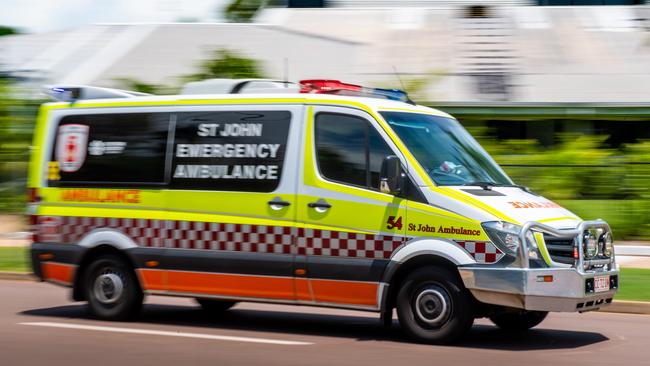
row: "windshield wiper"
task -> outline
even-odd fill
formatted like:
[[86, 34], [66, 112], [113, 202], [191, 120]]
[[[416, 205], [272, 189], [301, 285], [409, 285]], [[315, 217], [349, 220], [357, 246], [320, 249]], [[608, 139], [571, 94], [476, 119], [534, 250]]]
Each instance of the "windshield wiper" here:
[[480, 181], [475, 181], [473, 182], [468, 182], [461, 185], [466, 186], [476, 186], [480, 187], [485, 190], [491, 190], [493, 186], [494, 187], [500, 185], [494, 182]]
[[520, 185], [514, 184], [502, 184], [494, 182], [480, 181], [476, 181], [474, 182], [468, 182], [461, 185], [466, 186], [476, 186], [480, 187], [485, 190], [492, 190], [493, 187], [507, 187], [518, 188], [528, 193], [535, 194], [528, 187]]

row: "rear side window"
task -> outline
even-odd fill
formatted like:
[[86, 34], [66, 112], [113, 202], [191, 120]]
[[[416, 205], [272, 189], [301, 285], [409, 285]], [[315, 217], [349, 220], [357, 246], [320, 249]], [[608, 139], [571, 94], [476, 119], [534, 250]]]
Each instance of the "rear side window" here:
[[349, 115], [330, 113], [320, 113], [316, 116], [315, 135], [318, 165], [321, 175], [329, 180], [376, 190], [379, 190], [379, 178], [382, 162], [385, 157], [394, 154], [382, 137], [370, 123], [363, 118]]
[[64, 117], [60, 120], [56, 130], [48, 173], [48, 183], [52, 186], [67, 186], [76, 187], [109, 185], [114, 186], [153, 186], [165, 184], [165, 162], [170, 119], [170, 113], [126, 113], [124, 114], [107, 114], [73, 115]]
[[226, 112], [194, 112], [177, 114], [173, 151], [171, 188], [178, 189], [214, 190], [254, 192], [272, 192], [278, 187], [282, 173], [291, 117], [291, 113], [287, 111], [230, 111]]

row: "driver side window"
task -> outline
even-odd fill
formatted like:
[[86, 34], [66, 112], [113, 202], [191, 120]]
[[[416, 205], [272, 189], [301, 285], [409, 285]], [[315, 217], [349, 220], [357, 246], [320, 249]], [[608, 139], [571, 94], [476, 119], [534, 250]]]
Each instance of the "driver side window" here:
[[394, 154], [383, 138], [369, 122], [363, 118], [350, 115], [331, 113], [320, 113], [316, 115], [315, 126], [315, 136], [317, 160], [320, 173], [324, 178], [337, 182], [379, 191], [379, 178], [382, 162], [386, 156]]

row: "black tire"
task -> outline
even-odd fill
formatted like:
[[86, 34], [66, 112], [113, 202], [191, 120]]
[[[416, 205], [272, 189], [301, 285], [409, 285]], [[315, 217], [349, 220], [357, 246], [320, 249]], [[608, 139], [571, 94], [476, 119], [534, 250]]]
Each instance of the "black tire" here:
[[417, 341], [426, 343], [441, 344], [449, 344], [461, 338], [471, 327], [474, 320], [471, 295], [464, 287], [459, 277], [447, 269], [437, 267], [417, 269], [403, 281], [396, 300], [398, 318], [401, 326], [408, 335]]
[[490, 320], [501, 329], [508, 331], [517, 332], [525, 331], [539, 325], [547, 316], [549, 312], [535, 311], [517, 310], [519, 311], [506, 311], [490, 316]]
[[106, 255], [97, 258], [90, 264], [85, 272], [84, 289], [90, 313], [98, 318], [106, 320], [127, 320], [136, 315], [141, 309], [143, 301], [143, 294], [133, 269], [121, 257], [114, 255]]
[[234, 301], [202, 298], [195, 298], [196, 302], [206, 311], [212, 313], [219, 313], [224, 312], [234, 306], [238, 302]]

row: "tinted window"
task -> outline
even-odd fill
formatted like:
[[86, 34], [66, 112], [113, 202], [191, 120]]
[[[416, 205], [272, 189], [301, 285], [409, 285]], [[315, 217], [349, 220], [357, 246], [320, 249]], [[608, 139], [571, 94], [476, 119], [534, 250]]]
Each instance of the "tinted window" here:
[[234, 111], [230, 112], [211, 112], [181, 113], [177, 115], [173, 153], [171, 188], [257, 192], [271, 192], [277, 188], [281, 177], [289, 130], [291, 115], [289, 111], [251, 111], [245, 112]]
[[55, 186], [99, 186], [109, 184], [113, 186], [130, 186], [163, 184], [165, 180], [165, 164], [166, 148], [170, 117], [169, 113], [132, 113], [128, 114], [103, 114], [66, 116], [60, 120], [57, 130], [48, 173], [49, 184]]
[[385, 156], [393, 154], [379, 133], [363, 118], [347, 115], [327, 113], [319, 113], [316, 118], [315, 131], [316, 139], [317, 159], [320, 172], [325, 178], [335, 181], [363, 187], [367, 187], [378, 190], [379, 184], [379, 176], [382, 162]]

